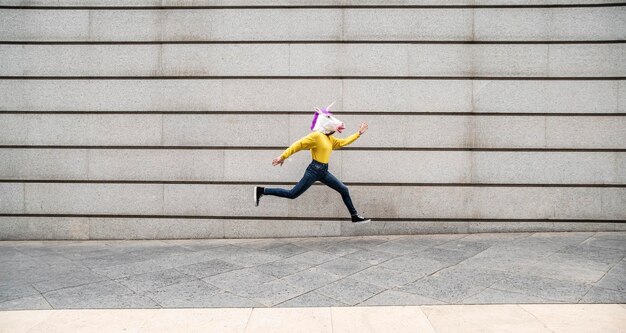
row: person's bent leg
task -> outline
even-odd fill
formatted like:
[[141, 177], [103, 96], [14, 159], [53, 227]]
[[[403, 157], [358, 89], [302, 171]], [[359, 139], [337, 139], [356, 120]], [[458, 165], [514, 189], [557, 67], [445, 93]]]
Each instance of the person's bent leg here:
[[326, 174], [320, 181], [340, 193], [343, 200], [351, 216], [357, 215], [357, 211], [354, 206], [351, 199], [349, 192], [348, 187], [328, 171]]
[[303, 193], [317, 180], [313, 173], [312, 173], [307, 169], [304, 175], [300, 181], [290, 190], [279, 188], [264, 188], [264, 195], [272, 195], [291, 199], [295, 199]]

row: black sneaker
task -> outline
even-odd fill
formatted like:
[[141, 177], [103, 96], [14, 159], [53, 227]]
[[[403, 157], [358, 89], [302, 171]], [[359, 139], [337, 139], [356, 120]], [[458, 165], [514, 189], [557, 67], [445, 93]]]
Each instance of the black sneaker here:
[[358, 215], [353, 215], [351, 218], [353, 223], [367, 223], [371, 221], [370, 219], [367, 219], [362, 216]]
[[254, 196], [255, 206], [258, 206], [259, 204], [260, 197], [264, 195], [264, 187], [256, 186], [255, 185]]

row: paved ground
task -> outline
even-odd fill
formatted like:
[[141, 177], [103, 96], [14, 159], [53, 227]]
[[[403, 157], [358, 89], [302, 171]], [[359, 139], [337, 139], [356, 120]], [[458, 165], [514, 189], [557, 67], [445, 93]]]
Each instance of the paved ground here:
[[591, 233], [542, 233], [445, 235], [240, 240], [0, 242], [0, 310], [31, 309], [113, 308], [302, 307], [327, 307], [365, 305], [408, 305], [522, 303], [626, 303], [626, 232]]
[[0, 311], [0, 333], [61, 333], [74, 332], [97, 333], [122, 332], [126, 333], [197, 332], [244, 333], [308, 332], [315, 333], [416, 333], [471, 333], [475, 332], [514, 333], [577, 333], [581, 332], [596, 333], [622, 333], [626, 327], [626, 306], [614, 304], [531, 304], [527, 305], [440, 305], [395, 307], [391, 306], [377, 307], [269, 308], [180, 309], [39, 310], [35, 311]]

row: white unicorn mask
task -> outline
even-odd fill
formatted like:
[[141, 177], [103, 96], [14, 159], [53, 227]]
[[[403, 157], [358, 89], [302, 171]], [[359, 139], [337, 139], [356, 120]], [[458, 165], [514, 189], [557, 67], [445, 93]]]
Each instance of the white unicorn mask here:
[[310, 128], [313, 131], [317, 131], [321, 132], [325, 134], [329, 134], [337, 130], [337, 131], [341, 132], [345, 127], [343, 126], [343, 122], [334, 117], [330, 111], [330, 109], [334, 103], [334, 102], [325, 108], [320, 109], [316, 107], [315, 110], [316, 111]]

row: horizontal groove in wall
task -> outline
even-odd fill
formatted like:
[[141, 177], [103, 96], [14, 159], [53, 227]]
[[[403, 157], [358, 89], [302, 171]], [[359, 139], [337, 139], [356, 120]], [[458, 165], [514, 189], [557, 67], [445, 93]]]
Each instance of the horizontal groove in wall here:
[[497, 41], [483, 41], [427, 40], [400, 40], [396, 41], [390, 40], [349, 40], [345, 41], [331, 40], [274, 40], [254, 41], [235, 40], [231, 41], [0, 41], [0, 45], [142, 45], [165, 44], [615, 44], [626, 43], [626, 40], [553, 40], [547, 41], [543, 40]]
[[[300, 220], [313, 221], [349, 221], [349, 218], [337, 217], [302, 217], [258, 216], [217, 216], [195, 215], [121, 215], [99, 214], [0, 214], [0, 217], [39, 217], [94, 218], [129, 218], [164, 219], [209, 219], [232, 220], [277, 220], [296, 221]], [[486, 218], [380, 218], [382, 219], [372, 218], [378, 221], [401, 222], [442, 221], [440, 222], [552, 222], [557, 223], [561, 222], [572, 223], [626, 223], [626, 220], [610, 220], [588, 219], [508, 219]]]
[[[160, 184], [183, 185], [230, 185], [234, 186], [247, 185], [269, 185], [288, 186], [295, 185], [297, 182], [237, 181], [170, 181], [148, 180], [50, 180], [20, 179], [0, 179], [0, 183], [43, 183], [66, 184]], [[345, 182], [344, 184], [351, 186], [401, 187], [541, 187], [578, 188], [582, 187], [587, 188], [626, 188], [626, 184], [552, 184], [512, 183], [508, 184], [502, 183], [381, 183], [359, 182]], [[314, 185], [323, 185], [317, 181]]]
[[[36, 115], [40, 114], [75, 115], [83, 114], [98, 115], [271, 115], [310, 115], [314, 111], [280, 111], [272, 110], [270, 111], [0, 111], [0, 114], [13, 114]], [[365, 115], [404, 116], [531, 116], [529, 117], [538, 116], [542, 117], [546, 116], [563, 117], [579, 116], [586, 117], [600, 116], [603, 117], [609, 116], [614, 117], [625, 117], [626, 113], [547, 113], [543, 112], [529, 113], [499, 112], [396, 112], [374, 111], [336, 111], [333, 113], [344, 115]]]
[[502, 8], [576, 8], [599, 7], [616, 7], [625, 6], [626, 3], [616, 3], [582, 4], [538, 4], [516, 5], [264, 5], [243, 5], [187, 6], [66, 6], [50, 6], [34, 5], [30, 6], [26, 5], [1, 5], [0, 9], [53, 10], [158, 10], [178, 10], [201, 9], [241, 9], [245, 10], [258, 9], [459, 9]]
[[[148, 150], [284, 150], [285, 146], [278, 146], [274, 147], [268, 146], [100, 146], [78, 145], [0, 145], [0, 149], [101, 149]], [[346, 151], [423, 151], [477, 151], [500, 152], [597, 152], [626, 152], [626, 149], [619, 149], [609, 148], [605, 149], [599, 148], [446, 148], [424, 147], [346, 147], [340, 149]]]
[[536, 80], [543, 81], [579, 81], [592, 80], [597, 81], [626, 80], [626, 76], [588, 77], [500, 77], [478, 76], [0, 76], [0, 80], [230, 80], [317, 80], [495, 80], [528, 81]]

